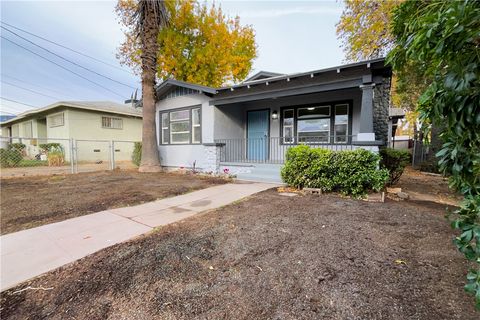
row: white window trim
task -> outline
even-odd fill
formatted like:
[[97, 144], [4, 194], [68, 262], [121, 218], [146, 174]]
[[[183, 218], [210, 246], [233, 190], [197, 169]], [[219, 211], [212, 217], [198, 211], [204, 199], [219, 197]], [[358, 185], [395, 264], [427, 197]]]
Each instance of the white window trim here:
[[[101, 116], [101, 127], [104, 129], [108, 129], [123, 130], [123, 118], [118, 117], [106, 116]], [[104, 123], [104, 118], [108, 118], [112, 120], [110, 122], [112, 126], [105, 126]], [[114, 120], [119, 120], [120, 126], [119, 128], [113, 127]]]
[[[22, 127], [22, 137], [25, 138], [33, 138], [33, 122], [34, 121], [31, 120], [21, 123]], [[27, 135], [25, 131], [25, 129], [27, 125], [29, 125], [30, 131], [30, 135]]]
[[[200, 131], [200, 141], [194, 141], [194, 132], [193, 128], [199, 128], [201, 131], [202, 121], [202, 109], [200, 105], [193, 106], [176, 109], [164, 110], [158, 110], [160, 122], [160, 145], [200, 145], [202, 140], [202, 134]], [[188, 120], [189, 126], [188, 124], [189, 131], [184, 131], [172, 132], [172, 123], [187, 122]], [[182, 142], [173, 142], [173, 136], [176, 134], [185, 134], [188, 133], [189, 137], [188, 141]], [[181, 111], [188, 111], [188, 118], [185, 118], [173, 120], [171, 118], [172, 113], [179, 112]], [[199, 109], [199, 124], [195, 125], [193, 123], [193, 110]], [[163, 126], [162, 118], [165, 113], [169, 122], [167, 127]], [[164, 129], [168, 129], [168, 141], [165, 141]]]
[[[315, 106], [303, 107], [297, 108], [297, 116], [294, 122], [296, 121], [297, 123], [296, 137], [297, 141], [303, 143], [307, 144], [330, 143], [331, 135], [331, 123], [329, 123], [329, 125], [328, 130], [303, 131], [301, 131], [302, 133], [309, 132], [328, 132], [327, 139], [326, 141], [312, 142], [301, 142], [300, 139], [301, 139], [299, 134], [300, 132], [298, 129], [298, 122], [302, 120], [310, 120], [323, 119], [327, 118], [331, 121], [331, 113], [332, 105], [317, 105], [319, 106]], [[328, 108], [328, 115], [320, 115], [300, 118], [299, 114], [301, 109], [302, 110], [303, 110], [311, 108]]]
[[[192, 108], [190, 112], [191, 114], [191, 122], [192, 126], [191, 131], [192, 129], [191, 136], [191, 140], [192, 144], [197, 144], [201, 143], [201, 132], [200, 135], [200, 141], [195, 141], [195, 129], [200, 128], [201, 131], [201, 108]], [[199, 123], [197, 124], [194, 123], [194, 112], [195, 110], [199, 110], [198, 119]]]
[[[48, 125], [48, 127], [51, 128], [63, 126], [65, 125], [65, 113], [63, 112], [57, 112], [59, 113], [55, 113], [48, 116], [48, 121], [47, 119]], [[61, 124], [57, 124], [55, 125], [50, 122], [52, 122], [52, 118], [59, 116], [60, 116], [61, 114], [62, 118]]]
[[[284, 109], [283, 112], [283, 116], [282, 121], [283, 121], [282, 125], [282, 129], [283, 143], [286, 144], [294, 144], [295, 142], [295, 110], [293, 109]], [[284, 122], [286, 118], [285, 116], [286, 111], [292, 111], [293, 117], [291, 118], [287, 118], [288, 119], [292, 119], [292, 124], [286, 126]], [[286, 141], [285, 132], [286, 132], [285, 128], [291, 128], [291, 134], [292, 132], [291, 141]]]
[[[330, 105], [320, 105], [316, 106], [302, 107], [297, 108], [297, 120], [303, 120], [314, 119], [331, 117], [331, 112], [332, 106]], [[307, 116], [300, 117], [299, 112], [300, 114], [300, 110], [307, 110], [310, 108], [328, 108], [328, 115], [315, 115]]]
[[[164, 139], [167, 138], [169, 137], [169, 134], [166, 136], [163, 131], [166, 130], [169, 132], [170, 125], [169, 118], [169, 113], [160, 113], [160, 118], [161, 136], [161, 144], [165, 144], [165, 145], [169, 144], [169, 140]], [[168, 123], [168, 125], [164, 127], [163, 124], [163, 116], [166, 116]]]
[[[190, 126], [191, 121], [190, 116], [191, 118], [191, 114], [190, 110], [176, 110], [168, 113], [169, 114], [169, 118], [170, 138], [170, 144], [190, 144], [192, 137], [191, 139], [191, 134], [190, 130], [184, 131], [179, 131], [173, 132], [173, 128], [172, 124], [188, 122], [188, 126]], [[183, 142], [173, 142], [173, 136], [176, 135], [180, 135], [183, 134], [189, 134], [189, 137], [187, 141]], [[172, 120], [172, 114], [173, 114], [182, 111], [188, 111], [189, 116], [187, 117], [189, 118], [183, 118]]]
[[[344, 103], [342, 104], [338, 104], [334, 105], [334, 120], [333, 118], [334, 126], [333, 130], [334, 132], [334, 143], [339, 144], [347, 144], [349, 135], [349, 115], [350, 117], [349, 110], [349, 104]], [[339, 123], [337, 124], [335, 118], [337, 114], [336, 113], [337, 107], [339, 106], [346, 106], [347, 114], [346, 112], [347, 119], [346, 123]], [[346, 125], [346, 134], [345, 141], [337, 141], [337, 136], [336, 129], [337, 125], [341, 125]]]

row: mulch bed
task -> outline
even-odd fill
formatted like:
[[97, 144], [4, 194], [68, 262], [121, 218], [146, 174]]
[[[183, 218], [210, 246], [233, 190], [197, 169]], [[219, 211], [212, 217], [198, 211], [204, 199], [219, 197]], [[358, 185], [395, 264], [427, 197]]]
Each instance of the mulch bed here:
[[108, 171], [70, 175], [39, 176], [1, 179], [0, 206], [1, 234], [5, 234], [104, 210], [112, 208], [138, 204], [184, 193], [218, 184], [225, 183], [223, 179], [172, 173], [141, 173], [133, 171]]
[[[480, 313], [475, 312], [473, 298], [462, 291], [468, 264], [451, 242], [453, 233], [444, 217], [445, 205], [427, 201], [413, 201], [373, 203], [330, 195], [303, 195], [284, 197], [272, 189], [222, 208], [161, 229], [132, 241], [114, 246], [7, 291], [1, 294], [2, 319], [280, 319], [479, 319]], [[31, 289], [14, 293], [29, 286], [53, 289], [47, 291]]]

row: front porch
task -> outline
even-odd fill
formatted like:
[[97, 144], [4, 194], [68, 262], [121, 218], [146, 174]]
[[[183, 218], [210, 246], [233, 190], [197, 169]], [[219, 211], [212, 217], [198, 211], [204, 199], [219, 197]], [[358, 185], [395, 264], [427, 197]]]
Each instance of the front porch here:
[[286, 137], [277, 137], [250, 139], [216, 139], [216, 145], [218, 149], [219, 165], [219, 171], [235, 175], [240, 180], [269, 182], [272, 183], [282, 183], [280, 172], [285, 160], [288, 149], [300, 144], [305, 144], [315, 148], [322, 148], [334, 151], [354, 150], [360, 148], [378, 152], [378, 146], [373, 143], [362, 142], [356, 141], [357, 137], [352, 136], [348, 136], [345, 143], [334, 143], [333, 141], [329, 143], [321, 142], [320, 137], [311, 137], [310, 142], [306, 141], [297, 143], [293, 142], [285, 143]]
[[329, 149], [335, 151], [351, 150], [362, 148], [377, 152], [379, 145], [384, 144], [383, 135], [380, 129], [388, 129], [387, 115], [373, 116], [388, 111], [388, 101], [379, 100], [374, 104], [374, 90], [382, 91], [384, 83], [366, 85], [362, 84], [337, 90], [330, 90], [305, 94], [295, 94], [284, 96], [245, 101], [218, 100], [214, 102], [214, 141], [218, 148], [218, 155], [220, 163], [274, 164], [283, 164], [288, 149], [299, 144], [306, 144], [312, 147]]
[[218, 139], [215, 141], [219, 148], [220, 164], [226, 163], [267, 164], [284, 164], [288, 149], [299, 144], [305, 144], [315, 148], [322, 148], [337, 151], [354, 150], [360, 148], [370, 150], [374, 152], [378, 152], [378, 143], [374, 142], [358, 141], [358, 136], [341, 136], [347, 141], [343, 143], [335, 143], [331, 137], [331, 142], [323, 142], [323, 137], [311, 137], [308, 139], [304, 139], [297, 142], [293, 141], [287, 142], [290, 138], [281, 137], [259, 138], [251, 139], [247, 138], [241, 139]]

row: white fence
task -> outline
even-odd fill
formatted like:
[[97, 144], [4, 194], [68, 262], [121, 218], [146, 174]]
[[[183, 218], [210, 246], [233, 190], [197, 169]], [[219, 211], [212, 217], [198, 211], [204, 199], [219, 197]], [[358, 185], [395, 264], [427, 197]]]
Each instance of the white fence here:
[[69, 139], [61, 138], [44, 138], [10, 137], [0, 136], [0, 167], [2, 172], [2, 176], [7, 175], [51, 174], [60, 173], [73, 173], [106, 170], [135, 168], [136, 167], [132, 160], [135, 141], [105, 140]]

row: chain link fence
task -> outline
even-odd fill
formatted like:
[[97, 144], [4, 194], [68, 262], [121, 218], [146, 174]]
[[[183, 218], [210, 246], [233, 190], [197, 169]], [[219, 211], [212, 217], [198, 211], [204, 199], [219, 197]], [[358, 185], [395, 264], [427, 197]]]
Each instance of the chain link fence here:
[[2, 177], [9, 176], [19, 176], [32, 175], [73, 173], [99, 171], [118, 169], [133, 169], [137, 167], [133, 164], [132, 159], [135, 141], [96, 140], [55, 138], [44, 138], [10, 137], [0, 136], [0, 171]]

